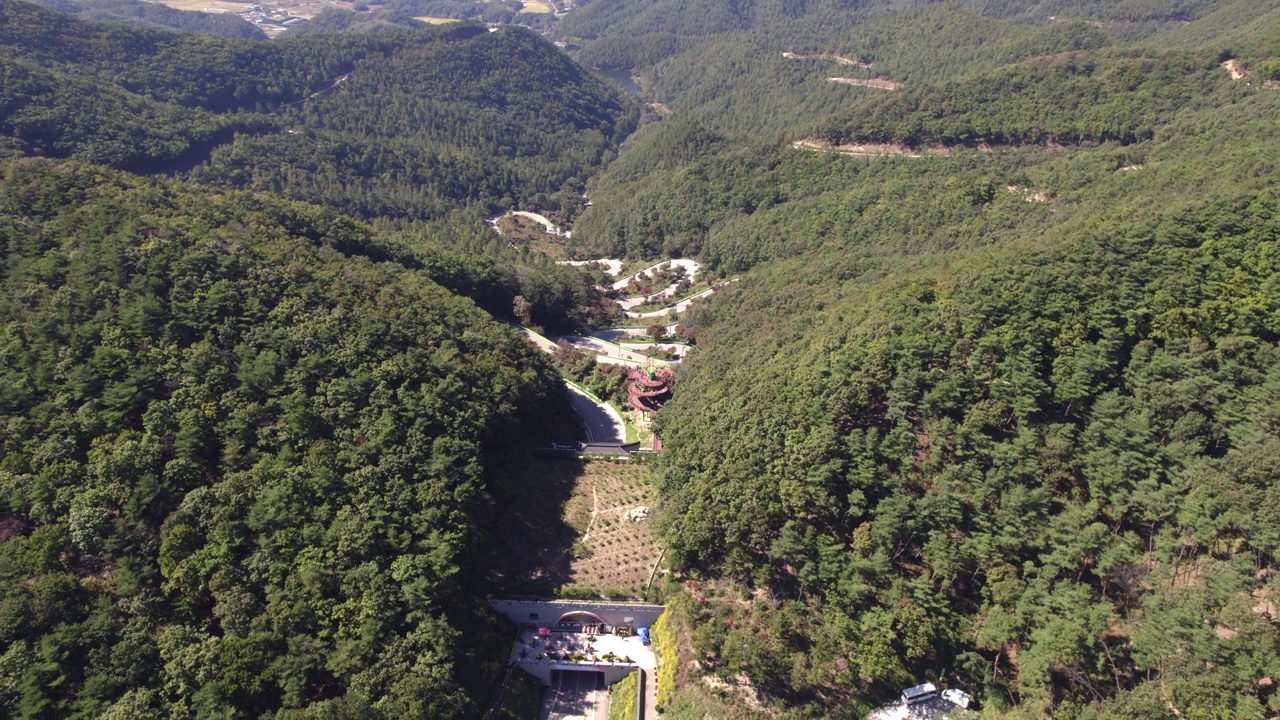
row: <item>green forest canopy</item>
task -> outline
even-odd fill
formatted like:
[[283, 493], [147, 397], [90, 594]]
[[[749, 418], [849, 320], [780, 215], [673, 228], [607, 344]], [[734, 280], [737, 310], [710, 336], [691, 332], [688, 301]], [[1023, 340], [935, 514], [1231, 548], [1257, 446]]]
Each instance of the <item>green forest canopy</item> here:
[[634, 126], [637, 111], [614, 90], [529, 31], [513, 27], [490, 33], [480, 25], [398, 28], [379, 32], [311, 35], [269, 43], [229, 40], [86, 22], [13, 0], [0, 1], [0, 106], [0, 150], [6, 154], [78, 158], [145, 173], [183, 171], [205, 183], [273, 191], [298, 199], [324, 203], [363, 216], [436, 221], [458, 207], [472, 205], [491, 211], [522, 205], [554, 209], [580, 194], [585, 177], [602, 162]]
[[[1016, 716], [1261, 717], [1279, 710], [1280, 636], [1267, 612], [1276, 590], [1280, 297], [1277, 243], [1280, 17], [1276, 2], [599, 2], [568, 15], [560, 28], [592, 65], [635, 68], [672, 116], [641, 129], [618, 160], [604, 165], [637, 122], [638, 109], [527, 31], [462, 25], [237, 42], [91, 24], [0, 0], [5, 150], [173, 172], [220, 189], [139, 179], [77, 164], [19, 163], [5, 166], [5, 449], [4, 638], [0, 696], [15, 715], [277, 713], [474, 715], [483, 699], [487, 641], [459, 642], [479, 624], [464, 600], [477, 591], [485, 523], [505, 498], [497, 436], [528, 434], [527, 412], [564, 410], [546, 365], [457, 293], [502, 318], [520, 293], [545, 325], [585, 323], [599, 299], [585, 275], [506, 248], [479, 220], [514, 204], [575, 214], [585, 181], [594, 205], [577, 219], [569, 249], [581, 256], [700, 256], [713, 272], [743, 277], [688, 319], [700, 342], [660, 423], [667, 450], [658, 460], [663, 532], [675, 570], [730, 595], [675, 592], [701, 672], [752, 685], [770, 712], [807, 717], [857, 717], [923, 678], [970, 689], [989, 712]], [[323, 203], [375, 220], [378, 232], [336, 214], [237, 187]], [[875, 146], [860, 157], [796, 149], [797, 142]], [[835, 76], [903, 82], [893, 92], [828, 82]]]
[[225, 193], [70, 164], [23, 161], [6, 164], [0, 182], [0, 318], [3, 322], [0, 370], [0, 706], [8, 717], [256, 716], [305, 708], [387, 718], [474, 716], [487, 690], [491, 643], [474, 603], [485, 570], [475, 565], [504, 496], [502, 464], [514, 461], [548, 417], [568, 412], [563, 391], [546, 362], [520, 336], [404, 264], [370, 260], [384, 254], [365, 228], [333, 212], [243, 192]]
[[[1280, 669], [1280, 635], [1267, 612], [1276, 589], [1276, 550], [1280, 289], [1276, 280], [1280, 93], [1267, 81], [1280, 49], [1259, 27], [1280, 28], [1275, 3], [1192, 3], [1180, 8], [1072, 4], [975, 12], [925, 3], [911, 10], [825, 7], [824, 28], [800, 14], [788, 29], [757, 15], [711, 27], [683, 25], [645, 49], [623, 2], [577, 18], [601, 18], [583, 57], [653, 50], [629, 61], [674, 116], [639, 132], [624, 155], [590, 183], [594, 205], [574, 225], [577, 253], [699, 255], [715, 271], [746, 274], [693, 318], [700, 348], [682, 368], [680, 391], [660, 417], [663, 532], [675, 567], [697, 581], [730, 581], [739, 588], [680, 604], [703, 672], [751, 685], [772, 711], [807, 717], [859, 717], [924, 678], [967, 688], [994, 714], [1073, 717], [1263, 716], [1280, 708], [1271, 679]], [[869, 146], [861, 157], [797, 150], [794, 140]], [[832, 87], [826, 76], [903, 81], [895, 91]], [[871, 67], [782, 57], [783, 50], [850, 57]], [[724, 5], [689, 3], [679, 10], [713, 25]], [[1230, 58], [1246, 73], [1237, 81], [1220, 64]], [[1040, 12], [1088, 21], [1046, 23]]]

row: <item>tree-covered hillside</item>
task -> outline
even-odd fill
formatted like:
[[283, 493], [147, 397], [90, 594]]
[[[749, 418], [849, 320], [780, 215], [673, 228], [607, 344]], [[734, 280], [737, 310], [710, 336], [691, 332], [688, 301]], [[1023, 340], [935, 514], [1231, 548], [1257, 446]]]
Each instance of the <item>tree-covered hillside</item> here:
[[700, 347], [661, 421], [668, 453], [661, 458], [669, 546], [679, 567], [744, 580], [777, 598], [747, 611], [709, 607], [698, 614], [697, 656], [717, 673], [746, 673], [766, 695], [825, 716], [837, 700], [850, 718], [924, 675], [959, 682], [998, 708], [1016, 699], [1025, 713], [1073, 716], [1095, 701], [1119, 718], [1165, 694], [1175, 708], [1201, 717], [1224, 707], [1253, 717], [1272, 696], [1263, 679], [1280, 669], [1280, 633], [1256, 608], [1266, 608], [1275, 587], [1280, 389], [1280, 266], [1276, 265], [1280, 199], [1275, 190], [1128, 227], [1106, 224], [1079, 231], [1055, 251], [990, 251], [916, 272], [894, 272], [879, 262], [820, 261], [821, 254], [761, 268], [700, 319]]
[[[620, 2], [577, 19], [601, 19], [582, 54], [636, 67], [647, 90], [671, 115], [629, 140], [627, 152], [590, 183], [593, 206], [576, 222], [573, 243], [578, 254], [691, 255], [742, 278], [685, 321], [698, 327], [698, 349], [681, 368], [679, 391], [658, 418], [666, 449], [658, 460], [663, 532], [680, 584], [673, 601], [690, 645], [671, 716], [858, 717], [926, 679], [970, 691], [990, 717], [1268, 717], [1279, 710], [1280, 637], [1276, 617], [1280, 357], [1279, 92], [1271, 77], [1279, 51], [1275, 3], [1076, 3], [788, 5], [797, 15], [786, 28], [763, 4], [688, 3], [680, 10], [716, 27], [658, 28], [676, 40], [642, 36], [627, 13], [653, 4]], [[828, 78], [892, 80], [896, 89], [841, 86]]]
[[[553, 248], [576, 258], [698, 256], [710, 276], [737, 278], [680, 319], [698, 340], [657, 423], [665, 449], [654, 461], [662, 498], [654, 518], [667, 547], [672, 613], [656, 637], [666, 654], [661, 702], [668, 717], [858, 718], [924, 680], [967, 690], [990, 718], [1268, 718], [1280, 711], [1280, 535], [1280, 0], [809, 0], [601, 0], [569, 13], [557, 29], [587, 65], [635, 70], [648, 109], [618, 93], [524, 28], [419, 27], [408, 8], [468, 5], [437, 0], [328, 21], [334, 30], [263, 43], [90, 23], [10, 0], [0, 0], [0, 152], [74, 159], [1, 165], [0, 384], [0, 713], [22, 716], [475, 717], [487, 698], [497, 647], [469, 600], [481, 594], [489, 530], [509, 497], [520, 445], [566, 409], [549, 367], [495, 317], [569, 330], [609, 315], [596, 277], [486, 228], [485, 216], [517, 206], [554, 212], [574, 229]], [[184, 179], [139, 179], [80, 160]]]
[[8, 717], [296, 717], [404, 717], [474, 717], [487, 694], [490, 642], [474, 608], [484, 570], [475, 563], [505, 494], [500, 467], [567, 404], [552, 371], [521, 337], [403, 263], [373, 260], [395, 255], [357, 223], [326, 210], [244, 193], [228, 193], [130, 177], [88, 166], [25, 161], [4, 165], [0, 182], [0, 488], [0, 713]]
[[491, 210], [559, 195], [566, 203], [634, 126], [637, 112], [611, 89], [529, 31], [510, 27], [491, 33], [479, 26], [393, 28], [383, 32], [308, 36], [268, 43], [224, 40], [87, 22], [11, 0], [0, 2], [0, 67], [15, 80], [4, 84], [0, 137], [8, 154], [80, 158], [153, 173], [189, 169], [203, 183], [271, 190], [299, 199], [325, 203], [368, 217], [438, 219], [452, 209], [473, 204]]

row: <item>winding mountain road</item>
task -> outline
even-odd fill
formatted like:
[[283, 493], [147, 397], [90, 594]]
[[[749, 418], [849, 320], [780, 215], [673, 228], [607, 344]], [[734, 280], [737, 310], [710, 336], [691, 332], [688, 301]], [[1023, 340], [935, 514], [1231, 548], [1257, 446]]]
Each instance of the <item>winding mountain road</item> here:
[[713, 293], [724, 285], [722, 285], [710, 288], [687, 298], [674, 305], [654, 311], [644, 312], [634, 312], [627, 310], [626, 315], [630, 318], [641, 319], [662, 317], [668, 315], [671, 311], [682, 312], [688, 308], [695, 301]]
[[537, 222], [543, 226], [546, 233], [555, 236], [568, 237], [572, 237], [572, 231], [567, 231], [563, 230], [556, 225], [547, 217], [538, 213], [526, 211], [510, 211], [510, 212], [487, 219], [487, 224], [496, 231], [501, 232], [498, 227], [497, 223], [501, 218], [509, 216], [518, 216], [533, 220]]
[[576, 347], [589, 351], [593, 351], [609, 357], [632, 361], [635, 365], [648, 363], [662, 365], [669, 364], [668, 361], [660, 360], [596, 337], [572, 336], [564, 336], [560, 339]]
[[[553, 354], [563, 342], [595, 354], [596, 362], [634, 367], [651, 368], [656, 365], [671, 365], [672, 361], [662, 360], [648, 356], [640, 351], [655, 347], [651, 344], [631, 343], [626, 347], [609, 341], [615, 338], [646, 334], [646, 328], [594, 331], [591, 336], [568, 335], [556, 338], [548, 338], [522, 326], [514, 326], [541, 350]], [[619, 411], [566, 380], [572, 407], [581, 419], [590, 443], [621, 444], [626, 442], [626, 426]], [[614, 283], [613, 289], [623, 289], [636, 278], [649, 277], [648, 273], [672, 265], [684, 268], [689, 278], [693, 278], [702, 268], [697, 262], [685, 259], [675, 259], [658, 263]], [[659, 317], [673, 310], [682, 311], [698, 299], [711, 293], [723, 285], [690, 296], [671, 307], [647, 313], [625, 312], [629, 316], [635, 318]], [[621, 261], [610, 259], [573, 261], [568, 264], [582, 265], [601, 262], [615, 275], [621, 270]], [[682, 359], [689, 350], [689, 346], [677, 344], [671, 348]], [[633, 298], [619, 303], [625, 308], [633, 307], [646, 298]], [[673, 293], [677, 284], [673, 284], [661, 293]], [[667, 325], [668, 334], [674, 332], [675, 325]], [[529, 216], [533, 213], [513, 213]], [[650, 298], [660, 296], [654, 293]]]
[[602, 258], [593, 260], [574, 260], [558, 261], [557, 264], [573, 266], [582, 266], [599, 265], [604, 267], [607, 274], [614, 276], [619, 275], [622, 271], [624, 264], [622, 260], [609, 258]]
[[642, 277], [648, 277], [650, 273], [669, 264], [673, 267], [683, 267], [691, 282], [701, 270], [701, 264], [692, 260], [681, 258], [677, 258], [656, 263], [638, 272], [616, 281], [612, 287], [615, 291], [624, 289], [634, 280]]
[[576, 413], [580, 416], [587, 435], [588, 442], [609, 444], [614, 443], [620, 444], [626, 441], [625, 425], [619, 413], [615, 409], [574, 385], [566, 382], [566, 387], [569, 391], [571, 404]]

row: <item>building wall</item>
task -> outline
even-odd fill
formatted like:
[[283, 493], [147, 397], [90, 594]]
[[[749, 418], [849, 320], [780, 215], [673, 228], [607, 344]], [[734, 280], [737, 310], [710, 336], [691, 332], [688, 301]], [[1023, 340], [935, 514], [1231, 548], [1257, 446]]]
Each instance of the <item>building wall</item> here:
[[489, 603], [497, 611], [519, 626], [528, 625], [551, 626], [562, 616], [571, 612], [590, 612], [598, 616], [608, 625], [631, 625], [638, 628], [651, 626], [664, 611], [664, 606], [638, 603], [599, 602], [571, 600], [512, 600], [490, 599]]

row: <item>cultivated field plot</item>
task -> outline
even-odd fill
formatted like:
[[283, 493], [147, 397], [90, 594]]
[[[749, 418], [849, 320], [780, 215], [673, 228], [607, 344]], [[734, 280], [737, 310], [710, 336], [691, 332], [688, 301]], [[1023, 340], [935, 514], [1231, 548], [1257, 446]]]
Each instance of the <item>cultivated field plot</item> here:
[[573, 547], [573, 558], [569, 567], [572, 586], [592, 589], [604, 594], [624, 594], [633, 598], [642, 596], [660, 552], [651, 531], [652, 517], [637, 518], [637, 509], [656, 507], [657, 498], [648, 466], [636, 463], [613, 463], [605, 461], [591, 461], [586, 463], [570, 500], [565, 507], [565, 522], [581, 534]]
[[[263, 14], [277, 12], [308, 19], [331, 7], [352, 10], [356, 3], [348, 0], [169, 0], [150, 0], [179, 10], [221, 13], [250, 14], [255, 8]], [[260, 25], [264, 31], [284, 28], [271, 25]]]
[[656, 506], [657, 498], [648, 466], [639, 463], [590, 460], [548, 455], [535, 458], [524, 466], [505, 491], [517, 498], [495, 529], [496, 539], [485, 565], [490, 570], [496, 593], [550, 595], [569, 590], [579, 594], [601, 595], [620, 599], [641, 597], [661, 551], [651, 532], [652, 517], [629, 519], [637, 508]]

